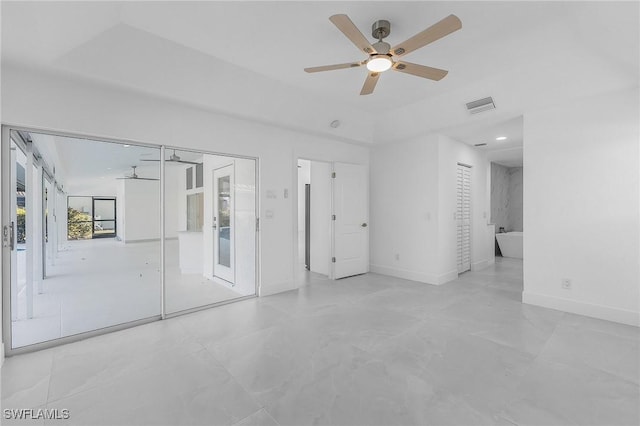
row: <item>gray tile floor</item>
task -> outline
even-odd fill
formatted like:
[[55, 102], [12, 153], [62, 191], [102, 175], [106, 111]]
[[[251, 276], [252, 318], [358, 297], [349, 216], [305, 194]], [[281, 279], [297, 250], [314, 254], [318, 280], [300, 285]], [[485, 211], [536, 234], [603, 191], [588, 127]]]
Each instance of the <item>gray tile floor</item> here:
[[639, 425], [639, 328], [631, 327], [521, 304], [522, 262], [500, 258], [494, 266], [478, 272], [470, 272], [443, 286], [433, 286], [372, 274], [332, 282], [313, 275], [301, 290], [240, 302], [35, 353], [8, 358], [1, 370], [2, 408], [54, 408], [70, 410], [70, 420], [16, 421], [12, 424], [101, 425], [199, 425], [483, 425]]

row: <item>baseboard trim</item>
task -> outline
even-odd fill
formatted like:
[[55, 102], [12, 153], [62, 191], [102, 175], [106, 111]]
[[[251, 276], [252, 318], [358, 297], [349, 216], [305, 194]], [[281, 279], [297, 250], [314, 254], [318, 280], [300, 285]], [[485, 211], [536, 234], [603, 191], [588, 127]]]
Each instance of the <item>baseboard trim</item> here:
[[523, 303], [539, 306], [590, 317], [640, 327], [640, 312], [638, 312], [573, 300], [528, 292], [524, 291], [522, 297]]
[[370, 264], [370, 271], [378, 274], [390, 276], [433, 285], [440, 285], [457, 278], [457, 271], [452, 271], [439, 275], [393, 267], [373, 264]]
[[452, 281], [458, 278], [458, 273], [457, 269], [448, 272], [439, 276], [438, 279], [438, 285], [444, 284], [450, 281]]
[[120, 240], [125, 244], [130, 244], [143, 243], [154, 242], [158, 242], [162, 239], [158, 238], [154, 238], [152, 239], [146, 239], [124, 240]]
[[374, 273], [420, 282], [435, 285], [439, 284], [437, 275], [415, 271], [381, 265], [371, 264], [370, 267], [370, 271]]
[[473, 262], [471, 265], [471, 271], [476, 271], [481, 270], [485, 268], [489, 265], [489, 261], [487, 260], [480, 260], [482, 261]]
[[260, 285], [259, 292], [259, 297], [263, 297], [280, 293], [296, 289], [297, 287], [294, 282], [290, 281], [286, 282], [270, 284], [265, 285], [264, 283]]

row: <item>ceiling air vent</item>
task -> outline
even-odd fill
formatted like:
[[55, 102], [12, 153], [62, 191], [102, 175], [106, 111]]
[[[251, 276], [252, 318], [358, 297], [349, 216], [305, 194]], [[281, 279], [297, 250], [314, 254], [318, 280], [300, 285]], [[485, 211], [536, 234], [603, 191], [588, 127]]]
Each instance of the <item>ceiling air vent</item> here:
[[488, 144], [486, 143], [476, 143], [478, 144], [474, 144], [474, 146], [479, 147], [485, 146]]
[[466, 103], [467, 110], [472, 114], [474, 114], [485, 111], [491, 109], [495, 109], [495, 105], [493, 101], [492, 97], [487, 97], [482, 99]]

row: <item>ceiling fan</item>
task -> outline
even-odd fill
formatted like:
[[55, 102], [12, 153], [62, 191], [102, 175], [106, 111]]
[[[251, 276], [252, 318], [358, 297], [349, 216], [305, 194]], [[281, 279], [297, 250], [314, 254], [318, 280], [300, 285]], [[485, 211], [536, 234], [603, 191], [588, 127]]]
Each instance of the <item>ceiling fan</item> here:
[[382, 40], [390, 34], [390, 22], [385, 20], [378, 20], [372, 24], [372, 36], [378, 40], [375, 44], [371, 44], [359, 30], [346, 14], [337, 14], [328, 18], [357, 48], [365, 53], [369, 57], [363, 61], [332, 65], [307, 68], [303, 69], [309, 73], [358, 67], [365, 65], [369, 71], [360, 94], [367, 95], [373, 92], [381, 73], [389, 69], [412, 75], [437, 81], [445, 77], [449, 71], [399, 60], [397, 59], [460, 29], [463, 25], [456, 15], [450, 15], [428, 28], [401, 43], [393, 47]]
[[[180, 157], [176, 154], [176, 150], [173, 150], [173, 154], [171, 154], [168, 159], [166, 157], [165, 162], [171, 162], [196, 165], [201, 163], [184, 160], [181, 160], [181, 157]], [[142, 159], [139, 161], [143, 161], [158, 162], [161, 160], [157, 159]]]
[[148, 178], [140, 177], [136, 174], [136, 170], [137, 166], [131, 166], [132, 168], [132, 173], [130, 176], [120, 177], [115, 179], [121, 179], [140, 180], [157, 181], [161, 179], [153, 178]]

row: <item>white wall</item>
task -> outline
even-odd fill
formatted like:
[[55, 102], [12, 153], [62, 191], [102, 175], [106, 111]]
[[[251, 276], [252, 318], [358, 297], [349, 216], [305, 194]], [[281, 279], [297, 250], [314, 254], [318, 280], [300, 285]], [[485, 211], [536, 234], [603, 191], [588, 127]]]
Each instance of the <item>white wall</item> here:
[[509, 185], [508, 189], [510, 206], [509, 204], [508, 229], [523, 232], [523, 167], [513, 167], [508, 169], [509, 171]]
[[122, 205], [122, 220], [117, 223], [123, 227], [123, 231], [120, 236], [121, 240], [126, 243], [154, 240], [160, 240], [160, 181], [155, 181], [126, 179], [121, 181], [122, 189], [119, 193], [122, 196], [118, 198], [118, 202]]
[[489, 230], [486, 217], [489, 207], [489, 192], [487, 187], [489, 163], [480, 151], [441, 135], [433, 134], [398, 144], [378, 146], [372, 150], [371, 167], [371, 264], [372, 271], [433, 284], [441, 284], [457, 277], [456, 246], [456, 170], [458, 161], [472, 166], [472, 269], [478, 269], [487, 265], [490, 257]]
[[311, 161], [310, 166], [311, 200], [311, 204], [310, 221], [311, 225], [310, 250], [310, 271], [329, 276], [330, 270], [331, 244], [331, 164], [324, 162]]
[[370, 173], [371, 186], [370, 199], [370, 247], [371, 271], [434, 284], [438, 282], [437, 236], [438, 214], [438, 135], [430, 135], [423, 138], [397, 144], [378, 146], [372, 150]]
[[[640, 326], [639, 289], [639, 244], [640, 222], [639, 199], [639, 93], [636, 89], [609, 94], [526, 114], [524, 118], [524, 183], [525, 187], [524, 222], [527, 231], [524, 240], [524, 302]], [[572, 288], [568, 290], [561, 287], [562, 278], [572, 279]]]
[[507, 231], [523, 231], [523, 167], [506, 167], [495, 163], [491, 163], [491, 207], [490, 222], [495, 224], [498, 231], [501, 226]]
[[457, 220], [454, 215], [457, 210], [457, 164], [460, 163], [471, 166], [471, 270], [484, 269], [488, 264], [490, 256], [489, 243], [490, 237], [488, 224], [490, 211], [490, 190], [487, 186], [487, 177], [490, 173], [490, 164], [482, 151], [444, 136], [439, 136], [438, 149], [439, 167], [438, 171], [439, 197], [438, 255], [439, 273], [442, 280], [447, 281], [457, 277]]
[[[296, 158], [303, 158], [368, 164], [370, 149], [322, 137], [244, 120], [219, 113], [166, 101], [161, 98], [148, 96], [90, 82], [62, 77], [24, 68], [14, 68], [2, 64], [3, 118], [7, 123], [122, 140], [128, 140], [259, 157], [261, 231], [260, 235], [261, 265], [260, 275], [263, 295], [295, 288], [294, 271], [295, 248], [297, 236], [293, 233], [296, 227], [294, 197], [284, 198], [284, 190], [295, 188]], [[266, 198], [267, 191], [273, 191], [275, 198]], [[268, 210], [272, 213], [270, 219], [264, 214]]]

